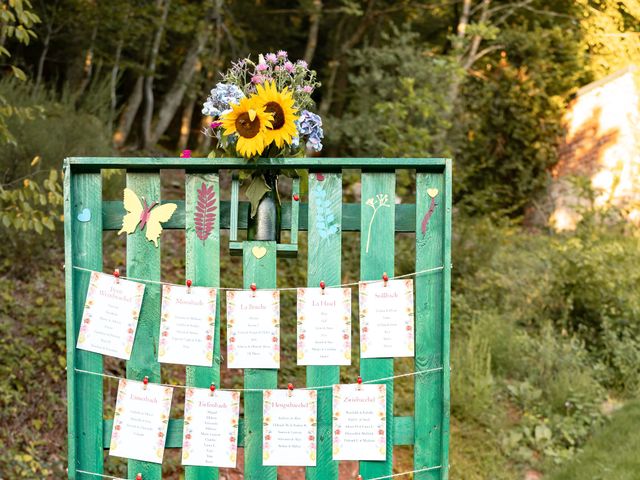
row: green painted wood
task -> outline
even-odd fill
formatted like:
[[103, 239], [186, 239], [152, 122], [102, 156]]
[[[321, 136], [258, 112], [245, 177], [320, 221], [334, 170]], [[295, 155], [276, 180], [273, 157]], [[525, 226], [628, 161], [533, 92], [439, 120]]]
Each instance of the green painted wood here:
[[[376, 173], [362, 172], [362, 182], [361, 247], [360, 262], [361, 280], [381, 279], [385, 272], [391, 277], [394, 271], [394, 244], [395, 204], [395, 172]], [[393, 449], [394, 441], [393, 418], [394, 384], [392, 380], [383, 382], [387, 387], [387, 460], [383, 462], [364, 461], [360, 463], [360, 473], [364, 480], [391, 474], [393, 465]], [[368, 380], [393, 376], [394, 368], [394, 362], [392, 358], [377, 358], [375, 359], [361, 359], [360, 365], [362, 380]], [[374, 209], [366, 203], [371, 199], [378, 203], [379, 195], [386, 195], [388, 207], [379, 207], [374, 215]]]
[[[229, 210], [230, 210], [229, 227], [229, 238], [230, 242], [234, 242], [238, 240], [239, 205], [240, 205], [239, 194], [240, 185], [238, 172], [234, 171], [232, 175], [231, 194], [231, 198]], [[243, 211], [243, 214], [247, 213], [249, 208], [248, 201], [245, 207], [246, 211]], [[247, 214], [241, 216], [246, 222], [248, 218]], [[244, 228], [247, 229], [246, 223], [245, 224]]]
[[[296, 252], [297, 250], [298, 239], [299, 223], [299, 213], [301, 201], [300, 194], [300, 179], [301, 178], [297, 177], [292, 180], [292, 196], [291, 209], [290, 228], [291, 232], [290, 237], [290, 244], [296, 246]], [[298, 196], [298, 201], [295, 200], [296, 195]]]
[[[66, 213], [72, 234], [69, 238], [71, 259], [67, 264], [102, 271], [102, 227], [101, 222], [102, 182], [100, 173], [75, 174], [70, 181], [70, 197], [69, 207]], [[75, 468], [98, 473], [103, 472], [102, 438], [103, 396], [102, 378], [95, 376], [82, 376], [76, 378], [70, 391], [69, 407], [74, 424], [72, 430], [74, 439], [73, 466], [69, 471], [69, 478], [75, 478]], [[95, 353], [74, 349], [81, 324], [83, 311], [90, 277], [89, 272], [74, 271], [69, 267], [68, 272], [72, 278], [71, 287], [66, 292], [72, 296], [71, 307], [68, 311], [71, 324], [68, 330], [68, 356], [71, 360], [69, 374], [73, 376], [76, 368], [102, 373], [102, 355]], [[92, 213], [91, 222], [79, 222], [76, 216], [87, 207]]]
[[[244, 437], [245, 441], [244, 452], [244, 480], [277, 480], [277, 468], [262, 466], [262, 425], [263, 421], [262, 408], [263, 399], [262, 392], [244, 392]], [[272, 241], [248, 241], [244, 243], [243, 264], [243, 276], [244, 288], [250, 288], [251, 284], [255, 283], [258, 289], [276, 287], [276, 243]], [[244, 369], [244, 388], [277, 388], [277, 369]], [[262, 258], [257, 259], [253, 254], [251, 249], [256, 246], [265, 247], [267, 252]]]
[[444, 367], [443, 374], [443, 397], [442, 420], [442, 452], [441, 463], [443, 467], [441, 480], [447, 480], [449, 472], [450, 419], [450, 375], [451, 371], [450, 364], [450, 335], [451, 313], [451, 293], [452, 243], [452, 160], [447, 158], [445, 170], [445, 202], [446, 209], [444, 215], [444, 258], [443, 263], [444, 267], [443, 274], [443, 363]]
[[154, 170], [163, 169], [202, 169], [206, 170], [219, 169], [241, 169], [245, 170], [262, 169], [316, 169], [324, 172], [333, 170], [348, 169], [363, 169], [388, 171], [398, 168], [419, 168], [423, 170], [442, 171], [445, 165], [446, 159], [442, 158], [328, 158], [318, 157], [274, 158], [262, 158], [249, 162], [243, 158], [191, 158], [169, 157], [165, 158], [147, 157], [71, 157], [64, 160], [68, 164], [89, 169], [107, 168], [124, 169], [130, 168]]
[[[212, 231], [206, 240], [199, 239], [196, 233], [194, 217], [198, 200], [198, 191], [204, 184], [208, 188], [214, 187], [216, 203], [218, 205], [220, 195], [218, 173], [207, 174], [187, 173], [185, 182], [186, 202], [186, 246], [185, 250], [186, 258], [186, 278], [192, 280], [194, 286], [220, 287], [220, 234], [219, 227], [220, 221], [219, 208], [215, 212], [215, 221]], [[216, 311], [213, 364], [211, 368], [194, 366], [186, 368], [186, 381], [187, 385], [205, 388], [213, 384], [220, 386], [220, 306], [221, 296], [219, 291], [216, 302]], [[218, 468], [195, 466], [185, 466], [185, 480], [218, 480]]]
[[[412, 445], [414, 440], [414, 424], [413, 417], [407, 416], [396, 416], [394, 419], [394, 444], [397, 446], [408, 445]], [[183, 419], [170, 419], [168, 426], [166, 444], [166, 448], [181, 448], [183, 435]], [[103, 421], [103, 444], [106, 450], [110, 444], [113, 423], [113, 419], [107, 419]], [[238, 447], [242, 447], [245, 445], [244, 434], [244, 420], [241, 416], [239, 423], [238, 436]]]
[[[416, 346], [415, 369], [420, 370], [443, 367], [444, 328], [444, 307], [443, 303], [445, 287], [442, 270], [417, 276], [415, 280], [415, 298]], [[415, 432], [414, 466], [416, 470], [442, 465], [444, 389], [442, 372], [419, 376], [414, 377], [415, 391], [415, 421], [420, 427]], [[417, 173], [416, 186], [416, 224], [420, 225], [425, 214], [430, 208], [432, 199], [426, 191], [430, 189], [437, 189], [438, 193], [435, 197], [435, 208], [428, 223], [425, 236], [419, 227], [416, 234], [416, 271], [443, 266], [445, 241], [444, 233], [445, 225], [445, 213], [449, 199], [443, 174]], [[416, 480], [431, 480], [443, 478], [444, 470], [434, 470], [416, 474]]]
[[[396, 233], [414, 233], [416, 229], [416, 221], [415, 204], [398, 204], [396, 208], [395, 229]], [[103, 230], [120, 230], [122, 223], [122, 216], [126, 213], [121, 201], [105, 201], [103, 205]], [[360, 231], [361, 220], [360, 216], [361, 208], [360, 204], [346, 204], [342, 205], [342, 231]], [[185, 229], [185, 202], [181, 200], [168, 200], [164, 203], [175, 203], [178, 207], [171, 219], [162, 225], [164, 229]], [[220, 229], [230, 229], [230, 236], [233, 231], [231, 209], [231, 202], [222, 200], [220, 211]], [[292, 207], [290, 203], [282, 203], [282, 230], [291, 230]], [[247, 229], [249, 202], [240, 202], [238, 210], [240, 218], [238, 224], [238, 229]], [[299, 219], [299, 231], [308, 231], [308, 205], [300, 202]]]
[[[160, 285], [147, 283], [146, 285], [131, 356], [126, 367], [127, 378], [141, 381], [147, 375], [150, 382], [161, 383], [161, 372], [160, 365], [157, 360], [157, 351], [160, 321], [161, 291]], [[154, 281], [160, 281], [161, 277], [160, 260], [160, 238], [158, 248], [151, 242], [146, 239], [144, 231], [137, 229], [135, 233], [128, 235], [126, 250], [127, 266], [126, 275], [131, 277]], [[133, 190], [140, 198], [144, 197], [149, 203], [160, 200], [160, 177], [158, 171], [152, 173], [128, 172], [126, 178], [127, 187]], [[130, 478], [135, 478], [137, 473], [141, 473], [144, 480], [157, 480], [161, 479], [162, 466], [158, 464], [133, 460], [128, 460], [128, 470]]]
[[[341, 231], [323, 238], [316, 227], [316, 221], [318, 213], [317, 200], [327, 200], [331, 203], [328, 208], [323, 208], [323, 215], [329, 210], [335, 217], [335, 223], [341, 225], [342, 201], [342, 177], [340, 173], [326, 173], [322, 182], [318, 181], [313, 174], [309, 175], [308, 185], [309, 199], [308, 268], [308, 287], [318, 287], [322, 280], [328, 286], [341, 284]], [[309, 467], [306, 471], [306, 480], [338, 480], [338, 462], [332, 459], [332, 389], [320, 389], [318, 393], [317, 440], [317, 462], [316, 467]], [[336, 384], [340, 382], [340, 366], [306, 366], [307, 386], [323, 386]], [[322, 189], [327, 195], [319, 198], [316, 189]]]

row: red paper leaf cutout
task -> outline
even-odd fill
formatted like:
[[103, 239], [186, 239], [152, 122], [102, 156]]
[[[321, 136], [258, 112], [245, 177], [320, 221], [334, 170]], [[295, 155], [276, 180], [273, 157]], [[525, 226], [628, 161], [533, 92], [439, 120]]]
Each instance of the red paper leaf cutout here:
[[204, 242], [210, 235], [214, 225], [216, 217], [215, 210], [217, 210], [215, 193], [213, 185], [209, 187], [203, 182], [201, 186], [197, 191], [198, 195], [194, 219], [195, 228], [198, 238]]
[[427, 230], [428, 223], [436, 207], [435, 198], [432, 197], [431, 200], [430, 207], [424, 216], [421, 225], [421, 230], [423, 235], [425, 235]]

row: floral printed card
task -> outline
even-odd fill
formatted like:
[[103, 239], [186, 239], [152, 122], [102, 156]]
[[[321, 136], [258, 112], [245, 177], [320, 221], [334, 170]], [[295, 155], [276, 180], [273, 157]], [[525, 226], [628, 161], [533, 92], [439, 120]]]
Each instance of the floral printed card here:
[[102, 354], [129, 360], [131, 353], [140, 310], [145, 288], [144, 284], [122, 279], [116, 279], [114, 276], [92, 271], [82, 318], [82, 322], [78, 337], [77, 348]]
[[159, 348], [158, 353], [158, 362], [212, 367], [213, 359], [213, 344], [215, 332], [216, 289], [203, 287], [188, 287], [164, 285], [163, 290]]
[[413, 282], [410, 278], [405, 280], [390, 280], [386, 282], [362, 282], [359, 289], [360, 309], [360, 326], [361, 358], [402, 357], [414, 357], [414, 325]]
[[316, 466], [317, 410], [317, 390], [264, 390], [263, 395], [263, 466]]
[[382, 461], [386, 460], [386, 385], [378, 384], [369, 384], [365, 385], [334, 385], [333, 390], [333, 460], [365, 460]]
[[280, 303], [279, 290], [259, 290], [255, 292], [247, 291], [227, 291], [227, 346], [228, 368], [278, 369], [280, 362]]
[[297, 295], [297, 365], [351, 365], [351, 290], [347, 288], [299, 288]]
[[182, 465], [189, 465], [232, 468], [236, 468], [240, 392], [217, 391], [212, 392], [208, 389], [194, 388], [186, 388], [182, 457]]
[[110, 446], [109, 455], [156, 463], [162, 463], [173, 391], [174, 388], [150, 383], [145, 386], [143, 382], [121, 379], [119, 385]]

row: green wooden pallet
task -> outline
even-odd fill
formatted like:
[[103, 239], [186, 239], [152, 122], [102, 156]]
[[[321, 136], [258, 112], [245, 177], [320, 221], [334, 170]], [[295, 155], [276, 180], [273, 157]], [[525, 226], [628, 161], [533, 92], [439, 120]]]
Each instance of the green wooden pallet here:
[[[359, 463], [363, 480], [392, 474], [393, 446], [414, 445], [414, 470], [425, 470], [413, 475], [416, 480], [448, 479], [449, 426], [451, 223], [451, 160], [435, 158], [330, 158], [262, 159], [249, 165], [244, 159], [84, 157], [65, 159], [65, 243], [67, 334], [68, 440], [69, 480], [98, 478], [85, 472], [104, 474], [103, 455], [110, 442], [112, 419], [103, 418], [103, 378], [78, 371], [102, 372], [102, 355], [75, 349], [90, 274], [74, 267], [102, 271], [102, 232], [120, 229], [124, 209], [121, 201], [102, 201], [101, 169], [126, 169], [127, 186], [147, 198], [160, 199], [160, 169], [186, 169], [185, 199], [169, 199], [179, 207], [165, 228], [186, 231], [186, 275], [196, 286], [220, 286], [221, 229], [230, 229], [230, 250], [243, 255], [244, 288], [254, 282], [264, 288], [277, 287], [277, 255], [295, 255], [298, 230], [308, 232], [308, 286], [318, 286], [321, 279], [329, 285], [341, 284], [341, 232], [360, 231], [361, 280], [380, 279], [384, 271], [393, 276], [396, 232], [415, 232], [415, 271], [435, 270], [415, 277], [415, 371], [432, 370], [430, 374], [416, 375], [414, 416], [394, 416], [393, 380], [387, 380], [387, 461]], [[230, 200], [220, 202], [212, 234], [204, 241], [198, 240], [193, 219], [198, 189], [203, 183], [214, 188], [219, 199], [219, 171], [251, 168], [309, 169], [308, 204], [294, 201], [283, 202], [283, 229], [291, 230], [291, 245], [278, 245], [274, 242], [238, 242], [236, 233], [247, 226], [248, 204], [239, 201], [235, 185]], [[147, 375], [152, 383], [161, 381], [161, 368], [155, 354], [158, 341], [161, 295], [159, 285], [147, 284], [131, 359], [127, 363], [127, 377], [141, 381]], [[240, 425], [239, 446], [245, 449], [244, 479], [264, 480], [277, 479], [277, 467], [262, 467], [262, 397], [260, 392], [248, 392], [243, 396], [245, 414]], [[321, 389], [318, 400], [317, 466], [306, 468], [308, 480], [338, 480], [338, 462], [332, 460], [331, 435], [332, 411], [330, 389]], [[127, 276], [159, 282], [161, 251], [137, 232], [127, 237]], [[206, 388], [220, 379], [219, 306], [213, 367], [186, 367], [187, 384]], [[416, 171], [416, 204], [395, 204], [397, 169]], [[359, 204], [343, 203], [342, 170], [361, 170], [362, 200]], [[340, 370], [338, 366], [307, 366], [307, 387], [339, 384]], [[362, 359], [360, 376], [365, 380], [394, 376], [394, 359]], [[245, 369], [244, 388], [276, 388], [278, 375], [277, 370]], [[129, 460], [129, 479], [141, 473], [144, 480], [161, 479], [161, 465]], [[181, 448], [183, 421], [177, 418], [169, 421], [166, 448]], [[216, 468], [185, 467], [186, 480], [218, 479]], [[366, 200], [387, 194], [390, 205], [372, 221], [373, 210]], [[268, 252], [258, 260], [251, 252], [253, 246], [264, 246]], [[88, 207], [92, 221], [79, 221], [78, 214]], [[431, 213], [426, 234], [422, 232], [422, 221], [427, 213]]]

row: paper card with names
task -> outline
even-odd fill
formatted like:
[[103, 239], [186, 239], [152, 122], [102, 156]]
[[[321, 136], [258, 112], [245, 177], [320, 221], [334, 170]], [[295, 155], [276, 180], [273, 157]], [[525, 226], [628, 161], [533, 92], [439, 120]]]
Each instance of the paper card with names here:
[[216, 289], [204, 287], [189, 287], [170, 285], [164, 285], [163, 289], [159, 347], [158, 352], [158, 362], [167, 363], [201, 366], [212, 366], [213, 358], [213, 344], [215, 332]]
[[279, 291], [275, 290], [252, 291], [227, 291], [227, 350], [228, 368], [278, 369], [280, 362], [280, 300]]
[[208, 389], [194, 388], [187, 388], [185, 395], [185, 405], [182, 456], [182, 465], [188, 465], [231, 468], [236, 468], [240, 392], [217, 391], [212, 392]]
[[382, 461], [386, 460], [386, 385], [372, 384], [370, 385], [334, 385], [333, 390], [333, 460], [359, 460]]
[[299, 288], [297, 292], [297, 365], [351, 365], [351, 288]]
[[97, 272], [92, 272], [85, 302], [80, 330], [78, 335], [77, 348], [93, 352], [129, 360], [131, 353], [141, 306], [145, 288], [145, 284], [117, 278], [113, 276]]
[[317, 390], [264, 390], [263, 395], [263, 466], [316, 466], [317, 426]]
[[119, 384], [109, 451], [108, 455], [162, 464], [173, 391], [172, 387], [149, 383], [145, 386], [143, 382], [121, 379]]
[[361, 283], [359, 288], [360, 328], [361, 358], [410, 357], [414, 357], [414, 320], [413, 281], [409, 279], [401, 279], [384, 282], [377, 282]]

